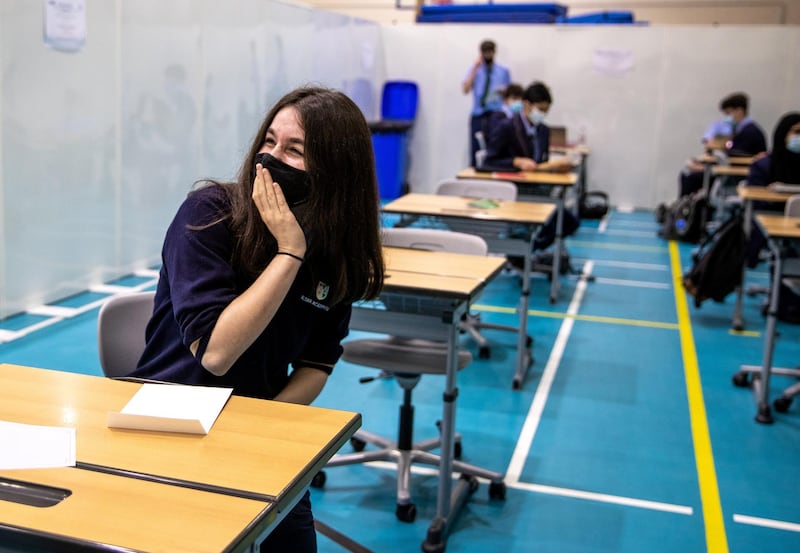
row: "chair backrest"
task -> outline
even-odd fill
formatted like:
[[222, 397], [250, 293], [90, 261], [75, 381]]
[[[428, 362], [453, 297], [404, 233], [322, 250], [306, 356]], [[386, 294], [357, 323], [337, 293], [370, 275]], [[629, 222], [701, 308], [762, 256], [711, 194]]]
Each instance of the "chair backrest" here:
[[487, 148], [487, 145], [484, 133], [482, 131], [478, 131], [474, 133], [474, 136], [479, 146], [480, 150], [484, 150], [484, 152]]
[[485, 241], [480, 236], [440, 229], [416, 228], [409, 228], [385, 228], [382, 232], [382, 241], [384, 245], [432, 251], [442, 251], [456, 253], [478, 255], [484, 256], [488, 254], [488, 247]]
[[517, 186], [514, 183], [502, 181], [494, 181], [486, 179], [446, 179], [439, 182], [435, 194], [444, 195], [512, 201], [517, 200], [518, 192]]
[[[435, 193], [445, 195], [506, 201], [513, 201], [517, 200], [518, 190], [514, 183], [502, 181], [494, 181], [486, 179], [446, 179], [439, 182]], [[493, 223], [482, 222], [478, 228], [469, 219], [461, 219], [449, 218], [445, 222], [448, 228], [453, 231], [478, 234], [489, 241], [509, 231], [509, 225], [503, 222]]]
[[98, 316], [98, 349], [101, 366], [105, 375], [112, 378], [129, 375], [134, 369], [145, 347], [145, 329], [153, 311], [155, 293], [151, 291], [114, 296], [101, 306]]
[[800, 194], [790, 196], [785, 205], [784, 214], [788, 217], [800, 217]]

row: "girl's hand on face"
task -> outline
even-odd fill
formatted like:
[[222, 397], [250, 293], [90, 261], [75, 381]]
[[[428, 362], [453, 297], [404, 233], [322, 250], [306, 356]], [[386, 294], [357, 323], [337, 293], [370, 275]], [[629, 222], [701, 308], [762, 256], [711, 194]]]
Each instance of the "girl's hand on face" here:
[[304, 258], [306, 250], [306, 242], [304, 233], [287, 203], [280, 187], [272, 178], [268, 170], [257, 164], [256, 169], [256, 175], [254, 180], [252, 198], [260, 214], [262, 220], [276, 240], [280, 251], [285, 251]]

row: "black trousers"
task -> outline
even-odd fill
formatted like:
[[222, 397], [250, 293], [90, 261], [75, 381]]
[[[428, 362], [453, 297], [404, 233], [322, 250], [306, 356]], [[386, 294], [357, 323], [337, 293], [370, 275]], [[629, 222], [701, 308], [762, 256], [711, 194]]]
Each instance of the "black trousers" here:
[[304, 496], [300, 500], [297, 505], [293, 508], [260, 546], [260, 553], [317, 553], [316, 532], [314, 526], [314, 517], [311, 509], [310, 492], [306, 491]]

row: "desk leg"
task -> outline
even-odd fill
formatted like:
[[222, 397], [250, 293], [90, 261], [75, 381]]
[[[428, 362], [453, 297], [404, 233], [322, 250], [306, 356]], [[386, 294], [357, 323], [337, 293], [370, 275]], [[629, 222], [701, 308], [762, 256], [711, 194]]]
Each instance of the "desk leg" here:
[[773, 422], [770, 410], [769, 399], [769, 382], [771, 373], [778, 305], [782, 271], [782, 258], [779, 246], [771, 242], [771, 248], [775, 256], [771, 295], [766, 325], [764, 347], [760, 378], [756, 388], [758, 405], [755, 420], [760, 423], [769, 424]]
[[701, 240], [706, 237], [706, 229], [707, 217], [710, 207], [710, 194], [711, 180], [712, 164], [706, 163], [704, 165], [702, 190], [705, 192], [706, 206], [701, 212], [700, 223], [700, 238]]
[[556, 203], [557, 214], [556, 235], [554, 243], [555, 247], [554, 251], [551, 278], [550, 303], [553, 304], [557, 301], [560, 285], [560, 262], [563, 243], [563, 219], [564, 201], [563, 192], [560, 192]]
[[[518, 314], [519, 320], [516, 365], [516, 370], [512, 385], [513, 389], [517, 390], [521, 388], [532, 358], [527, 332], [528, 309], [529, 305], [530, 289], [530, 280], [532, 260], [530, 255], [524, 256], [522, 287], [518, 307]], [[530, 239], [530, 245], [527, 251], [533, 251], [534, 234]]]
[[[743, 310], [743, 297], [747, 264], [747, 258], [742, 263], [740, 282], [735, 289], [736, 294], [736, 298], [732, 323], [732, 330], [740, 331], [744, 329]], [[752, 211], [753, 209], [751, 200], [745, 200], [745, 205], [743, 225], [745, 240], [745, 249], [749, 245], [752, 228]]]

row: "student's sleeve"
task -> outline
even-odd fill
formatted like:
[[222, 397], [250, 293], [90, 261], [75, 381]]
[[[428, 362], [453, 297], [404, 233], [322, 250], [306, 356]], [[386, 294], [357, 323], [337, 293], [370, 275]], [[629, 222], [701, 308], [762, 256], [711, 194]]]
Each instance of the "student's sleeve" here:
[[196, 358], [202, 358], [212, 331], [220, 314], [237, 295], [236, 276], [230, 261], [232, 253], [232, 237], [226, 221], [212, 223], [227, 212], [222, 190], [214, 194], [204, 190], [189, 196], [180, 208], [167, 233], [162, 256], [171, 293], [174, 315], [184, 344], [188, 349], [195, 341], [200, 340]]
[[313, 325], [313, 329], [307, 346], [296, 361], [292, 362], [292, 367], [296, 369], [302, 367], [311, 367], [331, 375], [333, 366], [337, 363], [343, 353], [342, 340], [349, 334], [349, 324], [352, 311], [352, 307], [348, 304], [334, 307], [328, 312], [318, 318]]
[[747, 179], [747, 186], [758, 186], [765, 187], [772, 183], [770, 175], [771, 171], [771, 160], [770, 156], [766, 156], [766, 157], [759, 159], [750, 166]]
[[491, 166], [513, 168], [513, 156], [509, 156], [511, 140], [513, 140], [513, 133], [512, 118], [505, 118], [498, 120], [496, 124], [491, 125], [487, 139], [487, 152], [485, 164]]

